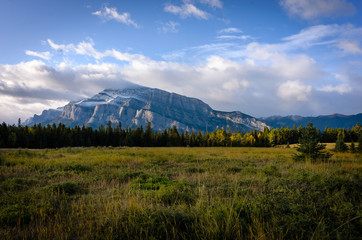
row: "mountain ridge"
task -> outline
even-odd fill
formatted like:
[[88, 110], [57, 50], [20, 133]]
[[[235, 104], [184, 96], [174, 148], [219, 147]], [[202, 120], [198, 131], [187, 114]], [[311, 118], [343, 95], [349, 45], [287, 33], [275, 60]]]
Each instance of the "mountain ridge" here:
[[114, 125], [118, 125], [120, 121], [122, 126], [133, 128], [141, 126], [145, 127], [149, 121], [154, 130], [162, 130], [175, 126], [182, 131], [213, 131], [219, 129], [229, 129], [234, 132], [239, 131], [262, 130], [266, 127], [273, 128], [306, 126], [311, 121], [318, 129], [323, 130], [326, 126], [329, 128], [352, 128], [357, 122], [362, 123], [362, 113], [351, 115], [347, 115], [336, 113], [329, 115], [321, 115], [314, 117], [305, 117], [297, 115], [280, 116], [276, 115], [268, 117], [259, 118], [255, 118], [239, 111], [226, 112], [212, 109], [208, 104], [197, 98], [189, 97], [155, 88], [150, 88], [133, 84], [117, 89], [107, 88], [92, 97], [70, 102], [66, 105], [57, 109], [51, 109], [45, 110], [39, 115], [35, 115], [24, 122], [25, 125], [32, 125], [40, 123], [43, 125], [62, 123], [70, 127], [86, 125], [97, 129], [100, 125], [106, 125], [109, 120]]
[[251, 116], [238, 111], [226, 112], [214, 110], [200, 99], [188, 97], [176, 93], [172, 93], [156, 88], [150, 88], [137, 85], [120, 89], [106, 89], [91, 97], [83, 99], [79, 101], [71, 102], [60, 109], [56, 110], [54, 109], [44, 110], [41, 115], [35, 115], [24, 122], [27, 126], [39, 123], [44, 124], [62, 123], [71, 127], [78, 125], [84, 125], [96, 128], [102, 125], [106, 125], [108, 121], [115, 125], [121, 123], [123, 127], [133, 127], [146, 126], [150, 121], [154, 130], [161, 130], [175, 126], [182, 131], [212, 131], [223, 128], [233, 131], [240, 131], [261, 130], [268, 125]]
[[268, 117], [258, 118], [259, 120], [264, 122], [273, 128], [279, 128], [283, 127], [288, 128], [286, 127], [293, 128], [294, 123], [297, 127], [301, 126], [305, 126], [310, 122], [312, 122], [316, 128], [324, 131], [325, 127], [332, 128], [351, 128], [357, 124], [355, 123], [362, 123], [362, 112], [354, 115], [347, 115], [336, 113], [328, 115], [321, 115], [313, 117], [305, 117], [297, 115], [279, 116], [277, 115]]

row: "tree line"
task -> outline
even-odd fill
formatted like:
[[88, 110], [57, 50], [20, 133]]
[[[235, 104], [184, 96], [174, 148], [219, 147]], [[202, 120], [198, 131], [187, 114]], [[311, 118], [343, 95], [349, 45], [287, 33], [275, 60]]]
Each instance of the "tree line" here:
[[[66, 127], [63, 123], [43, 126], [41, 124], [30, 126], [23, 126], [19, 120], [18, 125], [8, 125], [5, 123], [0, 124], [0, 147], [5, 148], [50, 148], [73, 147], [108, 146], [119, 146], [160, 147], [185, 146], [196, 147], [205, 147], [224, 146], [237, 147], [241, 146], [260, 147], [270, 147], [278, 145], [298, 143], [304, 129], [303, 126], [290, 128], [270, 129], [266, 127], [262, 131], [254, 130], [247, 132], [239, 132], [233, 133], [229, 130], [219, 129], [212, 132], [181, 132], [175, 127], [159, 131], [153, 130], [149, 122], [144, 130], [142, 126], [133, 129], [129, 128], [122, 128], [121, 122], [115, 128], [110, 121], [106, 126], [100, 126], [97, 130], [87, 126]], [[316, 129], [316, 133], [322, 143], [335, 142], [341, 138], [346, 142], [357, 142], [362, 136], [362, 128], [358, 123], [351, 129], [335, 129], [325, 128], [324, 132]]]

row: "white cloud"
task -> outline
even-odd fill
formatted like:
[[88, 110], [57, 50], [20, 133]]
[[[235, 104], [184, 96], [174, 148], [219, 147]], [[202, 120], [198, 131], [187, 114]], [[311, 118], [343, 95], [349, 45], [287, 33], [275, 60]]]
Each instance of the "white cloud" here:
[[178, 26], [179, 26], [181, 25], [177, 22], [171, 21], [164, 23], [162, 23], [162, 27], [161, 27], [158, 29], [160, 32], [169, 33], [167, 32], [176, 33], [178, 32]]
[[218, 8], [222, 8], [223, 6], [223, 5], [222, 1], [218, 0], [200, 0], [201, 3], [210, 5], [211, 7]]
[[39, 114], [45, 109], [53, 108], [66, 105], [70, 100], [77, 100], [83, 97], [90, 96], [96, 92], [107, 87], [116, 88], [121, 84], [123, 76], [119, 66], [114, 64], [90, 64], [73, 67], [67, 66], [64, 62], [55, 67], [49, 66], [41, 61], [32, 60], [34, 61], [24, 62], [13, 65], [0, 65], [0, 111], [4, 113], [6, 110], [6, 116], [0, 117], [0, 121], [14, 122], [20, 117], [24, 120], [34, 114]]
[[95, 50], [93, 46], [94, 46], [94, 44], [91, 40], [91, 42], [82, 42], [80, 43], [72, 49], [74, 50], [76, 54], [82, 55], [86, 55], [94, 57], [95, 59], [99, 59], [104, 57], [106, 55], [102, 53]]
[[290, 16], [294, 16], [299, 17], [306, 20], [313, 20], [324, 17], [346, 16], [353, 15], [356, 10], [352, 3], [345, 0], [281, 0], [280, 3]]
[[65, 45], [63, 44], [58, 44], [54, 43], [51, 39], [47, 39], [47, 41], [46, 41], [52, 49], [56, 50], [58, 56], [59, 55], [63, 55], [70, 51], [70, 49], [73, 49], [74, 47], [74, 45], [72, 44]]
[[342, 95], [343, 94], [350, 93], [352, 91], [352, 87], [347, 84], [342, 84], [338, 85], [334, 85], [336, 86], [328, 85], [324, 86], [318, 90], [325, 92], [336, 92]]
[[49, 52], [48, 51], [44, 52], [36, 52], [28, 50], [25, 51], [26, 55], [33, 56], [41, 58], [45, 60], [50, 60], [52, 56], [53, 55]]
[[231, 28], [226, 28], [219, 31], [218, 33], [221, 34], [225, 34], [238, 33], [242, 33], [243, 31], [239, 29], [234, 27], [229, 27]]
[[337, 47], [342, 50], [344, 54], [348, 55], [349, 54], [362, 54], [362, 50], [360, 46], [359, 42], [355, 41], [349, 41], [345, 40], [347, 41], [342, 41], [337, 44]]
[[341, 25], [333, 24], [331, 25], [316, 25], [302, 30], [297, 34], [293, 35], [283, 38], [284, 41], [286, 41], [287, 46], [292, 47], [296, 47], [307, 48], [315, 45], [319, 45], [325, 43], [330, 43], [329, 41], [325, 42], [322, 42], [321, 40], [338, 35], [339, 35], [344, 32], [347, 31], [350, 26], [348, 25]]
[[244, 80], [239, 80], [235, 78], [230, 80], [222, 84], [222, 88], [228, 91], [235, 91], [242, 92], [246, 90], [250, 85], [250, 83], [248, 81]]
[[289, 81], [282, 83], [279, 87], [277, 91], [278, 96], [284, 100], [289, 101], [308, 101], [308, 99], [310, 95], [312, 90], [312, 86], [304, 84], [299, 81], [295, 80], [297, 81]]
[[20, 117], [23, 123], [29, 117], [34, 115], [34, 113], [39, 114], [44, 110], [50, 108], [54, 109], [58, 107], [63, 106], [69, 102], [67, 101], [54, 101], [44, 100], [40, 102], [24, 101], [21, 98], [17, 97], [0, 95], [0, 109], [4, 114], [0, 118], [1, 122], [5, 122], [9, 124], [13, 124], [17, 123], [17, 119]]
[[62, 44], [58, 44], [54, 43], [51, 39], [48, 39], [47, 41], [50, 47], [58, 52], [58, 54], [62, 54], [61, 55], [65, 54], [69, 52], [74, 52], [78, 54], [85, 55], [93, 56], [94, 58], [98, 59], [102, 57], [100, 53], [98, 52], [93, 48], [94, 44], [92, 41], [88, 42], [80, 42], [80, 43], [76, 45], [72, 44], [66, 44], [68, 45]]
[[351, 54], [357, 54], [361, 53], [361, 49], [359, 45], [360, 40], [362, 37], [362, 28], [353, 26], [352, 24], [344, 24], [340, 25], [336, 24], [331, 24], [329, 25], [317, 25], [302, 29], [299, 33], [283, 38], [283, 43], [275, 45], [278, 48], [283, 51], [287, 51], [290, 50], [294, 51], [302, 49], [307, 49], [313, 47], [323, 46], [332, 47], [336, 47], [343, 50], [344, 55]]
[[87, 42], [83, 41], [75, 45], [74, 44], [60, 45], [55, 43], [50, 39], [48, 39], [48, 42], [51, 48], [58, 51], [61, 50], [64, 54], [68, 53], [72, 53], [80, 55], [83, 55], [95, 58], [97, 60], [101, 59], [105, 57], [112, 57], [118, 60], [123, 61], [129, 62], [133, 60], [145, 60], [147, 59], [143, 55], [135, 54], [123, 53], [119, 51], [113, 49], [111, 50], [107, 50], [103, 52], [97, 51], [94, 47], [95, 43], [91, 40]]
[[[321, 47], [334, 48], [338, 47], [338, 43], [346, 41], [351, 42], [359, 42], [362, 37], [362, 28], [358, 28], [350, 24], [345, 24], [341, 25], [335, 24], [329, 25], [317, 25], [303, 29], [298, 33], [283, 38], [281, 42], [272, 44], [257, 42], [252, 36], [235, 34], [222, 34], [222, 32], [226, 32], [230, 30], [220, 32], [216, 39], [226, 41], [222, 43], [214, 43], [183, 49], [165, 54], [163, 57], [167, 60], [181, 58], [186, 59], [188, 55], [198, 56], [199, 57], [208, 56], [211, 54], [235, 59], [240, 58], [250, 58], [251, 53], [257, 54], [251, 58], [268, 59], [271, 54], [290, 54], [294, 53], [299, 54], [300, 52], [313, 47]], [[237, 43], [233, 40], [238, 40], [246, 40], [253, 41], [250, 43]], [[340, 55], [336, 54], [334, 57], [338, 58]], [[333, 51], [327, 50], [331, 55]], [[231, 30], [233, 33], [235, 30]]]
[[[108, 50], [104, 52], [112, 52], [114, 57], [118, 57], [127, 61], [127, 65], [121, 66], [116, 64], [102, 63], [73, 66], [62, 63], [53, 68], [41, 61], [33, 61], [21, 63], [14, 65], [0, 65], [0, 95], [14, 100], [1, 102], [0, 111], [3, 112], [10, 108], [15, 109], [12, 115], [15, 122], [19, 116], [24, 119], [35, 113], [39, 114], [41, 110], [56, 106], [62, 106], [67, 101], [92, 95], [106, 88], [122, 88], [124, 80], [141, 85], [158, 88], [201, 99], [217, 110], [238, 110], [252, 115], [263, 116], [275, 114], [310, 113], [315, 111], [320, 115], [321, 109], [313, 109], [304, 105], [298, 105], [299, 102], [306, 103], [310, 98], [314, 106], [326, 100], [318, 98], [317, 91], [312, 91], [311, 79], [322, 81], [318, 71], [318, 65], [306, 56], [286, 56], [269, 54], [270, 64], [251, 64], [245, 61], [236, 61], [218, 56], [211, 56], [198, 64], [191, 64], [161, 61], [155, 61], [141, 55], [135, 55]], [[334, 96], [334, 88], [315, 89], [330, 96]], [[253, 58], [253, 52], [250, 52], [249, 58]], [[27, 109], [23, 112], [18, 110], [22, 108]], [[339, 86], [339, 93], [344, 90]]]
[[205, 20], [209, 18], [210, 14], [202, 10], [197, 8], [195, 5], [185, 2], [184, 2], [182, 6], [178, 6], [170, 4], [166, 4], [164, 8], [164, 11], [177, 15], [178, 15], [183, 18], [191, 17], [195, 17], [201, 19], [205, 19]]
[[252, 39], [252, 37], [248, 35], [221, 35], [216, 37], [218, 38], [216, 39], [227, 40], [243, 40]]
[[131, 17], [130, 13], [126, 12], [120, 13], [118, 13], [116, 8], [109, 8], [106, 6], [103, 7], [103, 8], [91, 14], [98, 16], [102, 19], [106, 21], [110, 20], [114, 20], [120, 22], [121, 22], [127, 25], [131, 25], [135, 27], [135, 28], [139, 28], [139, 25], [132, 20]]
[[283, 55], [277, 54], [269, 54], [268, 58], [272, 59], [270, 65], [274, 70], [276, 72], [285, 79], [291, 80], [296, 78], [303, 81], [311, 81], [316, 78], [320, 79], [323, 78], [324, 73], [322, 71], [320, 67], [316, 61], [310, 57], [306, 55], [290, 55], [290, 56], [282, 54]]
[[[256, 116], [295, 114], [309, 115], [314, 114], [328, 114], [333, 112], [356, 113], [361, 109], [360, 97], [362, 93], [362, 79], [358, 67], [354, 66], [352, 71], [340, 69], [332, 72], [304, 51], [298, 51], [294, 49], [312, 47], [326, 41], [331, 42], [328, 46], [337, 47], [339, 43], [347, 40], [353, 42], [359, 35], [361, 30], [350, 25], [320, 25], [319, 27], [306, 29], [297, 34], [284, 38], [280, 43], [270, 44], [255, 42], [241, 44], [224, 42], [193, 47], [172, 53], [163, 61], [157, 61], [140, 54], [134, 54], [111, 49], [100, 51], [92, 40], [68, 44], [59, 44], [49, 38], [47, 42], [50, 48], [63, 54], [66, 60], [77, 55], [77, 59], [85, 57], [88, 62], [94, 60], [93, 64], [82, 65], [62, 63], [52, 67], [42, 61], [21, 62], [13, 65], [0, 65], [0, 112], [8, 112], [8, 109], [15, 109], [12, 113], [7, 114], [7, 118], [30, 117], [32, 113], [40, 113], [43, 109], [63, 105], [67, 101], [92, 95], [106, 88], [121, 88], [126, 81], [150, 87], [154, 87], [201, 99], [216, 109], [228, 111], [237, 110]], [[118, 64], [106, 63], [107, 57], [119, 60]], [[181, 62], [174, 61], [178, 57], [183, 57]], [[317, 35], [308, 36], [308, 31]], [[5, 121], [3, 116], [0, 121]]]

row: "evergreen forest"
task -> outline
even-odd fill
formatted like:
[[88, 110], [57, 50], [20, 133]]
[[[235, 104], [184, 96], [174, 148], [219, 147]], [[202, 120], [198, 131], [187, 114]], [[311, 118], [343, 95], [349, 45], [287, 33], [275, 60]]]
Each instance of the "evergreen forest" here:
[[[32, 126], [22, 126], [20, 120], [18, 125], [8, 125], [5, 123], [0, 124], [0, 147], [5, 148], [34, 148], [38, 149], [47, 148], [76, 147], [104, 146], [155, 147], [244, 147], [272, 147], [278, 145], [293, 144], [298, 143], [304, 128], [294, 126], [292, 129], [283, 127], [274, 129], [265, 128], [261, 131], [253, 130], [249, 132], [231, 132], [230, 130], [220, 129], [210, 132], [181, 132], [175, 127], [159, 131], [153, 130], [149, 122], [144, 130], [143, 126], [136, 128], [122, 128], [121, 123], [116, 127], [112, 127], [111, 121], [105, 126], [101, 126], [97, 129], [83, 126], [77, 126], [73, 128], [67, 127], [63, 123], [43, 126], [39, 124]], [[316, 133], [321, 143], [335, 143], [338, 138], [346, 142], [357, 142], [362, 134], [362, 128], [358, 122], [355, 126], [350, 129], [334, 129], [326, 127], [323, 132], [316, 129]]]

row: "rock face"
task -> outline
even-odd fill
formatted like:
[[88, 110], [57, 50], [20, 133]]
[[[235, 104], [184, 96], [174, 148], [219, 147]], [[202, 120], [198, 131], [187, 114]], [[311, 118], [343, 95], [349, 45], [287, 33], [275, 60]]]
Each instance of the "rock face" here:
[[28, 119], [23, 123], [26, 125], [32, 125], [37, 124], [46, 125], [52, 123], [53, 123], [53, 121], [59, 117], [62, 112], [62, 108], [57, 108], [59, 109], [54, 109], [44, 110], [41, 115], [36, 115], [36, 114], [32, 117]]
[[198, 99], [167, 92], [159, 89], [136, 86], [120, 89], [107, 89], [90, 98], [84, 99], [78, 102], [72, 102], [63, 107], [62, 110], [45, 110], [40, 116], [36, 115], [25, 122], [26, 125], [31, 125], [39, 123], [45, 124], [62, 123], [70, 127], [83, 125], [97, 128], [102, 125], [106, 125], [109, 120], [114, 126], [121, 122], [123, 128], [128, 127], [132, 128], [141, 126], [145, 127], [149, 121], [154, 130], [161, 130], [175, 126], [182, 131], [213, 131], [217, 129], [229, 129], [232, 131], [240, 131], [261, 130], [268, 126], [263, 122], [240, 112], [223, 112], [213, 110], [210, 106]]

